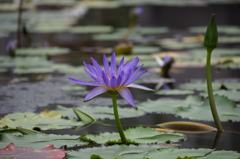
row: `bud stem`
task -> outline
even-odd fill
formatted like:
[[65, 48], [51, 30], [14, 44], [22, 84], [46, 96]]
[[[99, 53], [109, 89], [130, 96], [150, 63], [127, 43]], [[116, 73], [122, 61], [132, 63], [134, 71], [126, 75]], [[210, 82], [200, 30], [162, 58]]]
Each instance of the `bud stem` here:
[[211, 55], [212, 51], [211, 49], [207, 49], [207, 53], [206, 70], [207, 86], [208, 92], [208, 96], [211, 110], [214, 120], [216, 126], [218, 131], [223, 131], [222, 125], [218, 115], [214, 99], [212, 87], [211, 70]]

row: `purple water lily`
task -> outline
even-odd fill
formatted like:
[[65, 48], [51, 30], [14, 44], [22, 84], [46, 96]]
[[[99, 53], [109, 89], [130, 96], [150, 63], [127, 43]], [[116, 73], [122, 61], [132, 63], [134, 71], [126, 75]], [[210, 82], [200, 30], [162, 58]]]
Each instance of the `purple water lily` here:
[[91, 60], [93, 64], [93, 66], [84, 62], [83, 63], [87, 69], [85, 69], [86, 73], [95, 81], [90, 82], [82, 81], [71, 78], [68, 78], [71, 80], [78, 83], [91, 86], [97, 86], [97, 87], [90, 91], [86, 96], [84, 100], [85, 101], [91, 100], [93, 98], [105, 92], [110, 91], [117, 91], [128, 103], [134, 107], [136, 107], [133, 97], [130, 91], [127, 87], [131, 87], [149, 91], [154, 91], [154, 90], [141, 85], [136, 84], [132, 83], [139, 78], [142, 75], [148, 71], [146, 70], [145, 70], [139, 73], [139, 72], [143, 66], [143, 64], [138, 68], [135, 70], [140, 59], [140, 58], [136, 57], [131, 61], [124, 63], [124, 56], [121, 60], [117, 69], [116, 58], [116, 54], [112, 52], [111, 63], [109, 67], [108, 61], [105, 55], [103, 57], [104, 70], [103, 70], [93, 57]]

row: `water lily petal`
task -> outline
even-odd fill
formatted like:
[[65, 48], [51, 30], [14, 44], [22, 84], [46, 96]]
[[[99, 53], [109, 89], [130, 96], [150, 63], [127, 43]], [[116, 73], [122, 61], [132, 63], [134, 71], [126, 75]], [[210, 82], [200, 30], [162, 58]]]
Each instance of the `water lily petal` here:
[[131, 87], [144, 90], [151, 91], [155, 91], [155, 90], [144, 86], [132, 83], [130, 84], [126, 87]]
[[132, 80], [127, 81], [126, 85], [128, 85], [132, 83], [136, 80], [142, 75], [148, 71], [149, 70], [145, 70], [143, 71], [134, 77], [130, 79]]
[[103, 56], [103, 61], [104, 67], [106, 74], [109, 74], [110, 70], [109, 72], [109, 66], [108, 61], [106, 55]]
[[96, 69], [98, 73], [101, 73], [103, 70], [102, 69], [95, 59], [91, 57], [91, 60]]
[[96, 86], [100, 86], [100, 84], [95, 82], [90, 82], [82, 81], [71, 78], [68, 78], [71, 80], [77, 83], [84, 84], [82, 85]]
[[104, 73], [106, 72], [102, 72], [102, 75], [103, 81], [105, 85], [106, 86], [110, 88], [111, 88], [110, 82], [106, 74]]
[[114, 53], [112, 53], [111, 62], [111, 70], [112, 68], [111, 73], [112, 73], [116, 74], [116, 54]]
[[88, 101], [97, 96], [103, 93], [108, 91], [109, 90], [105, 88], [100, 86], [101, 87], [97, 87], [92, 90], [85, 96], [84, 101]]
[[117, 90], [117, 91], [128, 103], [134, 107], [136, 107], [136, 105], [134, 101], [133, 97], [129, 89], [128, 88], [125, 88], [121, 89]]

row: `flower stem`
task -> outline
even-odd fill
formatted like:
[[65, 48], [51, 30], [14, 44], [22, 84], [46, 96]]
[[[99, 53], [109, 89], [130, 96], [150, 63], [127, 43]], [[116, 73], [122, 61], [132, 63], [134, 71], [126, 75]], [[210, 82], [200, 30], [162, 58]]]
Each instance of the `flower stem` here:
[[223, 131], [222, 125], [218, 115], [214, 99], [212, 87], [211, 70], [211, 57], [212, 49], [207, 49], [207, 53], [206, 70], [207, 86], [208, 92], [208, 96], [211, 110], [214, 120], [216, 126], [218, 131]]
[[122, 128], [121, 122], [119, 118], [117, 104], [117, 94], [111, 94], [112, 98], [113, 107], [115, 119], [117, 126], [119, 134], [121, 138], [123, 144], [127, 144], [128, 143]]

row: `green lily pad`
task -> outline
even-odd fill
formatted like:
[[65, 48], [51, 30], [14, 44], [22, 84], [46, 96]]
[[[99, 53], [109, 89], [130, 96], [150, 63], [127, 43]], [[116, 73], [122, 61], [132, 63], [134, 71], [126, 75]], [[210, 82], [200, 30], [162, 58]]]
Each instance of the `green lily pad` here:
[[86, 90], [86, 86], [78, 85], [76, 86], [65, 86], [61, 88], [61, 90], [68, 91], [77, 91]]
[[238, 152], [234, 151], [227, 151], [221, 150], [223, 151], [214, 151], [204, 157], [200, 158], [203, 159], [214, 159], [212, 158], [217, 159], [221, 159], [225, 158], [232, 159], [238, 159], [240, 158], [240, 154]]
[[40, 56], [53, 55], [66, 54], [70, 52], [71, 51], [67, 48], [51, 47], [39, 47], [37, 48], [19, 48], [15, 50], [16, 55], [26, 55], [31, 56], [29, 55], [34, 56]]
[[[197, 83], [188, 83], [180, 84], [179, 87], [181, 89], [187, 90], [191, 90], [206, 91], [207, 89], [207, 84], [205, 82], [201, 83], [199, 82], [195, 82]], [[226, 82], [222, 83], [218, 82], [213, 82], [212, 84], [213, 90], [217, 90], [221, 89], [222, 85], [223, 86], [230, 90], [239, 90], [240, 88], [240, 83], [236, 82]]]
[[10, 128], [22, 127], [28, 129], [33, 129], [34, 127], [38, 127], [42, 129], [40, 130], [57, 129], [68, 129], [73, 127], [74, 126], [82, 126], [86, 125], [82, 122], [79, 122], [75, 120], [77, 119], [66, 120], [61, 118], [61, 114], [58, 112], [54, 114], [52, 114], [48, 113], [44, 115], [40, 114], [30, 113], [32, 112], [27, 112], [25, 113], [17, 113], [9, 114], [5, 117], [0, 120], [0, 127], [6, 127], [6, 126]]
[[90, 158], [91, 155], [94, 154], [98, 155], [103, 158], [106, 159], [111, 159], [115, 158], [120, 159], [139, 159], [143, 158], [146, 153], [154, 149], [163, 148], [171, 148], [172, 146], [153, 145], [137, 145], [139, 146], [132, 145], [126, 146], [128, 145], [115, 145], [111, 146], [107, 146], [109, 147], [104, 146], [91, 148], [81, 149], [78, 151], [70, 151], [67, 153], [67, 157], [70, 159], [83, 159]]
[[[115, 119], [113, 111], [113, 108], [109, 107], [97, 106], [92, 107], [90, 106], [83, 106], [85, 105], [77, 107], [76, 108], [92, 116], [96, 119]], [[123, 108], [119, 107], [118, 109], [119, 113], [119, 117], [122, 118], [127, 118], [143, 116], [145, 113], [144, 111], [135, 109], [133, 108]], [[75, 116], [75, 114], [73, 113], [71, 108], [66, 108], [61, 106], [57, 106], [56, 111], [57, 111], [61, 112], [63, 116], [67, 116], [70, 118], [74, 118]]]
[[[115, 41], [120, 40], [123, 35], [122, 33], [122, 35], [118, 33], [114, 33], [110, 34], [103, 34], [93, 35], [92, 38], [93, 40], [104, 41]], [[129, 34], [131, 35], [127, 38], [130, 39], [141, 39], [142, 37], [140, 35], [136, 34]]]
[[[237, 35], [235, 34], [240, 34], [240, 28], [237, 26], [224, 26], [218, 25], [218, 31], [219, 33], [232, 34]], [[207, 26], [200, 26], [196, 27], [192, 27], [188, 28], [189, 31], [195, 33], [205, 33], [207, 28]]]
[[[240, 97], [239, 99], [240, 95], [240, 91], [236, 91], [232, 90], [234, 91], [222, 90], [217, 90], [212, 93], [217, 94], [218, 94], [218, 95], [227, 97], [227, 98], [236, 102], [240, 101]], [[200, 93], [201, 96], [207, 97], [208, 95], [208, 93], [206, 92]]]
[[[155, 46], [134, 46], [132, 52], [134, 54], [144, 54], [155, 53], [160, 52], [160, 48]], [[113, 48], [106, 48], [107, 52], [111, 53], [113, 50]]]
[[181, 49], [188, 49], [193, 48], [202, 47], [202, 44], [200, 43], [191, 43], [177, 42], [172, 42], [174, 43], [162, 44], [163, 49], [164, 48], [176, 50]]
[[[213, 57], [230, 56], [236, 55], [240, 55], [240, 49], [236, 48], [218, 48], [214, 49], [214, 50], [212, 54]], [[194, 58], [198, 57], [200, 58], [204, 58], [206, 57], [201, 55], [206, 54], [206, 49], [193, 49], [189, 51], [190, 56], [194, 57]]]
[[155, 92], [156, 94], [163, 95], [180, 95], [193, 94], [194, 92], [189, 90], [185, 90], [175, 89], [173, 90], [161, 90], [157, 92]]
[[69, 27], [69, 32], [74, 33], [108, 33], [112, 31], [113, 29], [113, 27], [109, 26], [75, 26], [70, 28]]
[[84, 68], [83, 66], [79, 66], [77, 67], [66, 64], [54, 64], [52, 67], [52, 69], [58, 72], [63, 73], [85, 73]]
[[143, 110], [149, 113], [160, 113], [173, 114], [180, 110], [184, 108], [188, 108], [190, 105], [195, 104], [202, 104], [202, 102], [201, 98], [197, 96], [189, 95], [185, 100], [175, 99], [170, 99], [172, 98], [166, 99], [161, 99], [153, 101], [154, 100], [149, 100], [149, 99], [145, 102], [140, 103], [138, 104], [138, 108], [141, 110]]
[[[217, 95], [214, 95], [215, 102], [220, 120], [223, 121], [230, 121], [228, 120], [235, 121], [240, 121], [240, 108], [238, 107], [237, 107], [236, 103], [232, 101], [225, 97]], [[201, 105], [193, 104], [189, 106], [191, 107], [180, 109], [177, 113], [177, 115], [183, 117], [181, 118], [186, 118], [194, 120], [200, 120], [209, 121], [213, 121], [213, 119], [212, 114], [210, 108], [209, 101], [207, 98], [206, 101]]]
[[16, 74], [39, 74], [44, 73], [42, 74], [46, 73], [50, 73], [54, 71], [53, 70], [50, 66], [50, 68], [46, 67], [40, 68], [30, 68], [19, 67], [15, 68], [13, 72]]
[[223, 37], [222, 35], [220, 38], [219, 36], [218, 42], [221, 43], [240, 43], [240, 37], [238, 36], [234, 36], [236, 37], [232, 36], [227, 37], [229, 36], [227, 36]]
[[79, 136], [64, 135], [60, 135], [48, 134], [36, 133], [38, 134], [34, 134], [24, 135], [18, 136], [10, 134], [4, 134], [0, 135], [0, 148], [4, 148], [5, 147], [11, 142], [15, 144], [15, 146], [22, 147], [29, 147], [40, 148], [48, 144], [54, 144], [55, 147], [59, 148], [62, 146], [67, 145], [68, 147], [72, 147], [76, 145], [84, 145], [89, 143], [84, 142], [79, 139], [78, 140]]
[[13, 58], [7, 57], [6, 58], [2, 58], [1, 60], [0, 67], [18, 67], [25, 68], [30, 67], [30, 68], [34, 67], [38, 67], [42, 66], [47, 67], [51, 67], [52, 63], [53, 62], [47, 61], [45, 57], [17, 57]]
[[[160, 34], [169, 32], [169, 28], [167, 27], [142, 27], [138, 28], [136, 27], [133, 31], [134, 34], [143, 34], [141, 35], [148, 34], [153, 34], [157, 35], [155, 34]], [[116, 30], [118, 34], [122, 34], [123, 35], [127, 30], [127, 28], [119, 28]]]
[[[130, 141], [128, 142], [135, 143], [143, 144], [150, 143], [164, 143], [168, 141], [174, 142], [178, 142], [180, 140], [185, 140], [186, 136], [182, 134], [178, 133], [165, 133], [157, 131], [151, 128], [135, 127], [137, 128], [130, 128], [124, 131], [126, 138]], [[112, 132], [114, 133], [105, 132], [98, 135], [84, 134], [86, 135], [81, 136], [81, 139], [84, 141], [93, 141], [101, 144], [106, 143], [121, 143], [121, 140], [119, 134], [119, 133]]]
[[148, 152], [144, 158], [145, 159], [149, 158], [150, 159], [177, 159], [179, 157], [183, 158], [187, 156], [187, 157], [191, 157], [192, 159], [204, 157], [204, 156], [213, 151], [212, 149], [186, 149], [168, 148], [169, 149], [164, 148], [160, 148], [160, 149], [150, 151], [149, 154]]
[[80, 4], [84, 6], [87, 6], [89, 8], [95, 8], [102, 9], [107, 8], [105, 9], [117, 8], [121, 6], [121, 2], [115, 1], [81, 1]]

